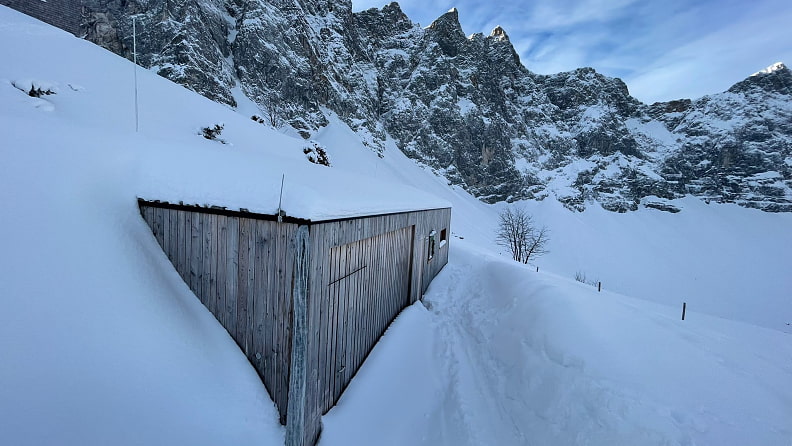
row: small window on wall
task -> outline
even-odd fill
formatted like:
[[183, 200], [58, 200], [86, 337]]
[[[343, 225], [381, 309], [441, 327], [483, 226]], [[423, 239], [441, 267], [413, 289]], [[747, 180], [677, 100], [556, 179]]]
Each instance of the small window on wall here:
[[429, 234], [428, 239], [428, 256], [427, 261], [431, 261], [431, 260], [434, 256], [435, 252], [436, 234], [436, 230], [432, 230]]
[[440, 240], [439, 247], [441, 248], [447, 244], [447, 229], [442, 229], [440, 235]]

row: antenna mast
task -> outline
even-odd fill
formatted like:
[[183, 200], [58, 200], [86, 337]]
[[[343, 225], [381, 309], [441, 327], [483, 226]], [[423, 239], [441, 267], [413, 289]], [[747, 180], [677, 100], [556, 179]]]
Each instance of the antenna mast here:
[[134, 96], [135, 118], [135, 132], [138, 132], [139, 128], [138, 105], [138, 93], [137, 70], [137, 62], [136, 39], [136, 17], [133, 16], [133, 51], [134, 73]]
[[279, 204], [278, 208], [277, 219], [278, 223], [281, 223], [283, 220], [282, 201], [283, 187], [285, 178], [285, 174], [283, 174], [282, 177], [281, 187], [280, 191]]

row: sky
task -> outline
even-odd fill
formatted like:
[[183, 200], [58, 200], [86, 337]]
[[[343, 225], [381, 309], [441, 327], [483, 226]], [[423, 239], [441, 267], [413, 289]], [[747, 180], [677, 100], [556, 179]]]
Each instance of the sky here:
[[[498, 25], [504, 28], [526, 67], [535, 73], [548, 74], [589, 66], [604, 74], [624, 80], [633, 96], [646, 103], [684, 98], [694, 98], [723, 91], [748, 76], [777, 62], [792, 65], [792, 1], [785, 0], [535, 0], [401, 0], [399, 4], [412, 21], [425, 26], [454, 6], [458, 9], [463, 30], [467, 35], [479, 32], [487, 34]], [[353, 9], [357, 11], [385, 5], [386, 0], [353, 0]]]

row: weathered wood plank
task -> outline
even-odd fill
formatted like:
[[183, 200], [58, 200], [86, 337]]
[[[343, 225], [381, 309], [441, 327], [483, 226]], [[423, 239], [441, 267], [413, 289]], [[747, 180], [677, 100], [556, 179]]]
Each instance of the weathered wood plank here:
[[[355, 315], [355, 351], [353, 359], [355, 364], [355, 371], [358, 369], [367, 343], [367, 336], [364, 327], [364, 320], [363, 320], [368, 303], [366, 300], [366, 290], [368, 287], [365, 279], [369, 273], [368, 269], [363, 267], [358, 274], [355, 274], [355, 281], [357, 300], [358, 303]], [[364, 263], [364, 255], [367, 248], [365, 242], [356, 242], [356, 256], [358, 259], [358, 264], [362, 266]]]
[[154, 234], [157, 240], [159, 245], [164, 248], [163, 229], [163, 217], [166, 210], [159, 208], [154, 208], [154, 224], [155, 222], [154, 230]]
[[149, 228], [153, 228], [151, 216], [152, 214], [152, 210], [151, 206], [143, 205], [141, 205], [140, 208], [141, 215], [142, 217], [149, 227]]
[[165, 251], [168, 255], [168, 259], [172, 264], [176, 259], [176, 250], [173, 248], [176, 244], [174, 238], [175, 238], [174, 227], [175, 227], [174, 220], [176, 220], [176, 213], [170, 210], [165, 210], [162, 220], [163, 222], [163, 229], [164, 233], [162, 238], [165, 243]]
[[226, 295], [226, 283], [229, 279], [227, 276], [227, 268], [228, 260], [227, 255], [228, 233], [228, 217], [223, 215], [217, 215], [218, 236], [216, 246], [216, 280], [215, 284], [216, 300], [216, 308], [218, 319], [228, 332], [229, 324], [228, 303]]
[[274, 401], [278, 402], [278, 391], [276, 377], [277, 365], [275, 362], [275, 352], [274, 339], [275, 333], [274, 308], [278, 290], [274, 287], [276, 274], [275, 269], [277, 266], [275, 255], [277, 236], [276, 227], [267, 222], [260, 222], [261, 227], [263, 227], [266, 234], [267, 241], [264, 252], [262, 268], [264, 268], [265, 278], [263, 293], [264, 301], [263, 344], [264, 364], [266, 381], [271, 389], [271, 395]]
[[194, 212], [190, 212], [190, 226], [189, 263], [189, 279], [188, 284], [195, 294], [200, 297], [200, 288], [197, 283], [200, 283], [200, 273], [199, 269], [201, 252], [200, 221], [200, 215]]
[[207, 226], [204, 234], [207, 239], [206, 251], [207, 253], [206, 266], [208, 282], [206, 284], [206, 296], [207, 306], [214, 315], [217, 316], [217, 262], [217, 246], [219, 234], [218, 221], [218, 216], [213, 214], [209, 214], [206, 217]]
[[316, 322], [317, 316], [321, 311], [322, 306], [327, 304], [329, 290], [324, 286], [326, 282], [325, 275], [329, 267], [327, 263], [327, 247], [324, 241], [324, 225], [315, 225], [310, 228], [310, 234], [312, 249], [312, 274], [310, 286], [311, 290], [311, 301], [309, 307], [309, 346], [310, 358], [314, 358], [309, 366], [309, 379], [312, 384], [310, 390], [309, 402], [320, 414], [324, 412], [327, 383], [326, 371], [327, 363], [323, 369], [319, 365], [319, 356], [327, 352], [327, 341], [323, 345], [318, 342], [319, 334], [319, 328]]
[[189, 230], [187, 226], [187, 211], [179, 211], [177, 219], [178, 222], [177, 227], [177, 234], [178, 232], [177, 241], [177, 248], [178, 252], [177, 259], [178, 264], [177, 268], [183, 280], [188, 284], [189, 278], [189, 263], [187, 260], [187, 244], [190, 237]]
[[[328, 246], [328, 271], [323, 275], [326, 279], [329, 293], [328, 298], [332, 301], [333, 314], [329, 315], [329, 322], [332, 327], [332, 333], [328, 340], [330, 346], [324, 347], [330, 349], [330, 354], [327, 361], [326, 380], [326, 406], [328, 401], [334, 401], [335, 397], [335, 379], [339, 364], [337, 359], [338, 343], [338, 316], [341, 311], [339, 300], [339, 285], [336, 281], [330, 287], [330, 282], [335, 276], [339, 274], [338, 269], [340, 266], [339, 249]], [[325, 233], [331, 233], [334, 229], [331, 225], [325, 225]]]
[[[348, 256], [349, 260], [348, 277], [344, 280], [347, 286], [348, 306], [347, 310], [346, 327], [347, 334], [346, 339], [346, 368], [344, 372], [344, 388], [348, 385], [351, 374], [356, 368], [355, 359], [356, 350], [357, 346], [356, 341], [357, 336], [356, 329], [356, 322], [359, 303], [359, 296], [356, 279], [360, 273], [353, 273], [357, 268], [357, 246], [361, 242], [354, 242], [347, 245]], [[346, 228], [349, 230], [355, 230], [351, 224]]]
[[227, 224], [226, 253], [225, 294], [227, 318], [227, 324], [226, 328], [235, 340], [239, 338], [237, 323], [237, 310], [239, 298], [238, 293], [239, 265], [239, 258], [238, 254], [239, 246], [239, 218], [227, 218]]
[[174, 265], [178, 265], [178, 247], [179, 243], [178, 236], [178, 219], [179, 211], [170, 210], [167, 212], [169, 219], [168, 234], [170, 237], [169, 247], [170, 253], [170, 260]]
[[249, 357], [249, 345], [246, 337], [248, 321], [248, 301], [249, 291], [248, 276], [250, 265], [250, 255], [249, 234], [250, 228], [249, 219], [245, 218], [240, 218], [238, 222], [237, 263], [237, 280], [236, 317], [236, 333], [235, 340], [247, 357]]
[[[329, 373], [330, 348], [328, 348], [331, 343], [330, 338], [332, 330], [330, 319], [332, 305], [325, 301], [315, 302], [313, 306], [317, 320], [311, 322], [319, 324], [316, 340], [318, 344], [317, 348], [312, 352], [315, 356], [317, 370], [317, 374], [321, 379], [323, 384], [328, 382]], [[325, 409], [328, 391], [328, 385], [322, 385], [319, 390], [320, 394], [319, 398], [322, 411], [326, 410]], [[317, 284], [323, 288], [332, 288], [333, 286], [323, 281]]]
[[376, 324], [374, 320], [376, 312], [376, 302], [375, 297], [380, 287], [376, 285], [374, 278], [377, 270], [374, 261], [374, 254], [373, 249], [369, 248], [365, 250], [365, 261], [367, 265], [367, 272], [364, 279], [367, 284], [371, 284], [374, 286], [366, 286], [364, 290], [364, 297], [366, 302], [365, 323], [365, 336], [370, 340], [366, 343], [372, 345], [371, 339], [376, 336], [375, 330]]
[[[336, 347], [335, 360], [336, 366], [333, 378], [334, 382], [334, 401], [336, 401], [340, 395], [344, 386], [344, 371], [347, 365], [345, 362], [346, 358], [346, 341], [345, 337], [346, 333], [346, 321], [348, 305], [348, 295], [345, 281], [338, 281], [338, 302], [339, 310], [337, 320], [339, 334], [336, 339]], [[340, 247], [338, 257], [338, 272], [344, 276], [347, 272], [347, 253], [345, 248]]]
[[[286, 408], [288, 404], [288, 392], [291, 358], [292, 334], [291, 328], [293, 323], [293, 300], [294, 257], [289, 255], [294, 251], [289, 250], [293, 247], [293, 238], [296, 234], [295, 225], [289, 224], [279, 224], [280, 228], [278, 244], [279, 248], [278, 253], [279, 269], [278, 286], [279, 290], [277, 294], [278, 298], [277, 316], [279, 320], [275, 346], [276, 350], [276, 359], [278, 363], [278, 371], [280, 395], [280, 402], [277, 406]], [[306, 324], [309, 316], [306, 312]], [[284, 416], [281, 421], [286, 421]], [[311, 252], [305, 252], [309, 256]], [[306, 305], [308, 301], [305, 295]]]
[[246, 219], [248, 223], [248, 233], [247, 237], [248, 249], [248, 264], [247, 279], [248, 283], [247, 304], [248, 313], [247, 318], [245, 335], [246, 343], [248, 346], [248, 357], [252, 357], [255, 353], [253, 349], [253, 339], [255, 328], [254, 317], [255, 313], [256, 297], [258, 292], [255, 281], [256, 269], [256, 226], [254, 220]]
[[253, 314], [253, 327], [251, 335], [253, 347], [253, 353], [252, 358], [254, 366], [261, 376], [271, 396], [274, 394], [274, 390], [265, 370], [265, 332], [267, 295], [267, 283], [266, 276], [268, 272], [267, 258], [268, 232], [265, 223], [257, 220], [253, 226], [254, 261]]
[[[336, 350], [338, 303], [338, 284], [333, 284], [325, 289], [324, 285], [329, 283], [334, 274], [334, 268], [339, 267], [335, 261], [338, 251], [332, 249], [325, 239], [314, 239], [321, 247], [319, 253], [322, 257], [321, 272], [322, 282], [318, 283], [323, 289], [318, 306], [328, 306], [328, 333], [326, 345], [319, 347], [320, 352], [326, 356], [325, 369], [320, 372], [324, 376], [321, 400], [324, 414], [333, 405], [333, 387], [336, 368], [335, 354]], [[326, 225], [322, 225], [321, 236], [325, 235], [329, 229]]]
[[332, 406], [333, 392], [333, 377], [335, 373], [335, 357], [337, 336], [338, 290], [338, 284], [334, 283], [327, 286], [328, 293], [327, 298], [327, 303], [328, 313], [327, 317], [328, 321], [326, 343], [320, 350], [320, 354], [325, 358], [322, 371], [324, 385], [322, 390], [323, 412], [326, 412]]
[[174, 251], [173, 247], [174, 243], [173, 222], [174, 212], [168, 209], [163, 209], [162, 218], [162, 241], [165, 252], [168, 256], [168, 258], [173, 264], [174, 258]]

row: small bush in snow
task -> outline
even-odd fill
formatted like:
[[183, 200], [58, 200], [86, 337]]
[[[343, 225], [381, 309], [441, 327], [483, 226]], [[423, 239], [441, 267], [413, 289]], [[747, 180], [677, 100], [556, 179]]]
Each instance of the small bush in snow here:
[[311, 145], [303, 148], [303, 152], [306, 156], [309, 162], [326, 166], [331, 166], [326, 150], [318, 143], [314, 141], [310, 141]]
[[599, 279], [589, 280], [588, 281], [586, 275], [583, 271], [579, 271], [575, 273], [575, 280], [579, 282], [583, 283], [596, 287], [598, 287], [599, 283]]
[[43, 90], [40, 88], [35, 87], [31, 87], [31, 88], [27, 93], [29, 96], [38, 98], [42, 96], [47, 95], [55, 94], [52, 90], [48, 89]]
[[45, 85], [37, 85], [38, 82], [34, 81], [16, 81], [12, 83], [14, 87], [24, 92], [29, 96], [39, 98], [42, 96], [51, 95], [56, 93], [53, 88]]
[[218, 139], [224, 128], [224, 124], [216, 124], [211, 127], [206, 127], [202, 128], [202, 136], [207, 139], [211, 140], [215, 140], [225, 144], [225, 141]]

